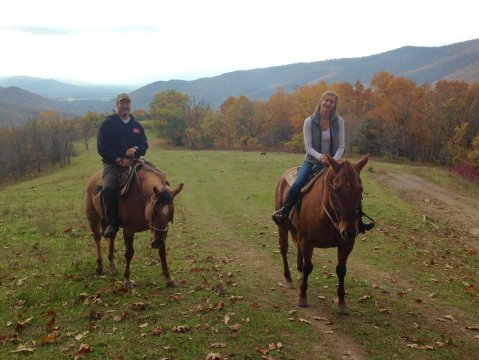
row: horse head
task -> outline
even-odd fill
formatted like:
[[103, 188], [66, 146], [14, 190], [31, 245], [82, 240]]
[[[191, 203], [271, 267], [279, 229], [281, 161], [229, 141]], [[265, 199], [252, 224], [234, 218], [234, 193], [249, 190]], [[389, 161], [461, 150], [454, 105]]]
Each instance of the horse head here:
[[338, 162], [328, 155], [328, 160], [332, 173], [329, 183], [329, 204], [335, 213], [337, 222], [338, 229], [342, 238], [347, 241], [352, 240], [358, 235], [358, 225], [360, 214], [360, 210], [363, 188], [360, 176], [361, 171], [368, 161], [368, 155], [364, 156], [357, 164], [352, 164], [348, 161]]
[[153, 185], [153, 193], [149, 199], [145, 208], [145, 217], [148, 222], [149, 226], [152, 231], [152, 236], [159, 237], [160, 242], [164, 242], [168, 229], [168, 223], [173, 223], [174, 213], [174, 205], [173, 200], [178, 193], [182, 190], [184, 184], [180, 183], [172, 192], [168, 186], [166, 186], [160, 189]]

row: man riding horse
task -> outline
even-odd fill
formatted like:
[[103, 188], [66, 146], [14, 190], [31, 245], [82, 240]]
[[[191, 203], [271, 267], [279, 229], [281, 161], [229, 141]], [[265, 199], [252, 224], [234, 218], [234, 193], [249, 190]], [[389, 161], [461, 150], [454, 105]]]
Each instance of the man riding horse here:
[[121, 93], [116, 98], [116, 113], [105, 118], [100, 127], [97, 136], [97, 148], [104, 164], [103, 175], [103, 188], [102, 195], [105, 214], [105, 220], [106, 228], [103, 235], [107, 238], [111, 238], [115, 236], [119, 228], [118, 213], [119, 185], [121, 173], [133, 164], [134, 159], [144, 155], [148, 148], [147, 140], [144, 129], [140, 123], [130, 114], [131, 108], [131, 99], [129, 95], [125, 93]]

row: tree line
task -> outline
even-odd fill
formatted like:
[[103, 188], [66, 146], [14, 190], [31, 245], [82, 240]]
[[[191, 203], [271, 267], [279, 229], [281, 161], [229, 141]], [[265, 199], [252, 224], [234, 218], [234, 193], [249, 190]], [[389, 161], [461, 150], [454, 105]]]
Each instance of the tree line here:
[[[308, 84], [288, 93], [280, 88], [266, 100], [253, 101], [244, 96], [228, 97], [218, 109], [214, 109], [205, 102], [173, 90], [158, 93], [151, 102], [149, 111], [137, 110], [134, 115], [139, 120], [149, 119], [157, 135], [168, 145], [196, 149], [304, 151], [302, 130], [304, 119], [312, 113], [322, 93], [327, 90], [335, 90], [339, 96], [338, 111], [345, 121], [346, 133], [346, 154], [361, 154], [368, 153], [394, 160], [405, 159], [449, 166], [467, 166], [478, 171], [479, 167], [479, 84], [460, 81], [439, 81], [433, 85], [417, 86], [414, 81], [384, 72], [375, 75], [368, 88], [359, 81], [354, 84], [344, 82], [328, 84], [324, 82]], [[71, 118], [58, 111], [44, 111], [30, 118], [23, 127], [4, 127], [0, 129], [0, 182], [9, 179], [15, 180], [55, 165], [67, 166], [75, 152], [73, 142], [80, 139], [86, 148], [106, 114], [90, 112], [79, 118]]]
[[358, 81], [354, 84], [344, 82], [328, 84], [324, 82], [305, 85], [290, 93], [279, 89], [266, 101], [252, 101], [244, 96], [227, 98], [218, 111], [175, 90], [162, 92], [156, 95], [150, 106], [150, 117], [155, 121], [158, 135], [172, 145], [183, 146], [193, 149], [223, 149], [304, 151], [302, 129], [304, 119], [312, 113], [322, 93], [327, 90], [335, 90], [339, 96], [338, 111], [345, 121], [347, 153], [367, 153], [392, 159], [404, 159], [451, 166], [469, 162], [479, 168], [479, 84], [460, 81], [439, 81], [433, 86], [429, 84], [418, 86], [413, 81], [403, 77], [396, 77], [384, 71], [375, 75], [368, 88]]

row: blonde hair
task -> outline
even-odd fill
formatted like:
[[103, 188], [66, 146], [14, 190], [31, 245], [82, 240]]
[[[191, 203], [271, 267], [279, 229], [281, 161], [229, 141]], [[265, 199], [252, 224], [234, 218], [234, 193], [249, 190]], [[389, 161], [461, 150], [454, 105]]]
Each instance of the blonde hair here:
[[319, 119], [319, 115], [321, 104], [326, 98], [326, 97], [331, 96], [335, 97], [336, 101], [335, 100], [335, 105], [330, 115], [330, 119], [335, 119], [333, 118], [337, 116], [336, 108], [337, 110], [337, 106], [339, 99], [339, 97], [336, 92], [328, 90], [324, 92], [321, 96], [319, 101], [312, 115], [314, 120], [315, 119]]

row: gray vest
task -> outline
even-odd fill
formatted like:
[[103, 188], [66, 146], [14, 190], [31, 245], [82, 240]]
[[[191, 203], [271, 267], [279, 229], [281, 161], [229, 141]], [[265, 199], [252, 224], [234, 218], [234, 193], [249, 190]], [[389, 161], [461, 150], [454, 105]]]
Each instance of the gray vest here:
[[[328, 152], [329, 155], [334, 156], [338, 148], [339, 142], [339, 123], [338, 116], [336, 113], [335, 116], [330, 123], [330, 133], [331, 139], [330, 144], [330, 148]], [[322, 133], [319, 122], [319, 116], [315, 118], [311, 115], [310, 117], [312, 118], [311, 123], [312, 146], [317, 152], [321, 153], [321, 145]], [[306, 154], [305, 161], [315, 164], [319, 164], [321, 162], [308, 154]]]

